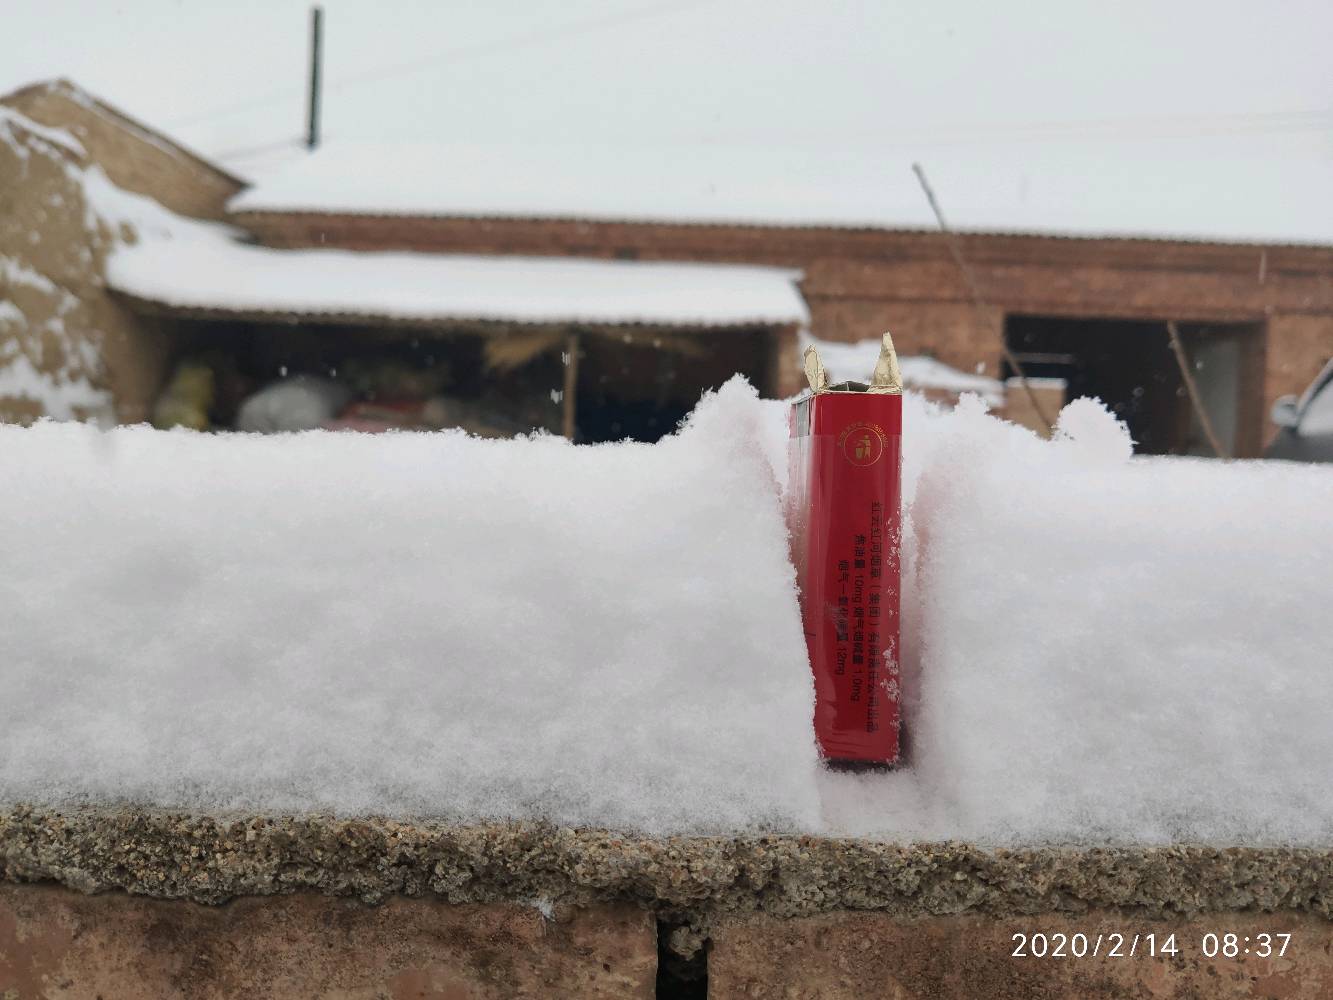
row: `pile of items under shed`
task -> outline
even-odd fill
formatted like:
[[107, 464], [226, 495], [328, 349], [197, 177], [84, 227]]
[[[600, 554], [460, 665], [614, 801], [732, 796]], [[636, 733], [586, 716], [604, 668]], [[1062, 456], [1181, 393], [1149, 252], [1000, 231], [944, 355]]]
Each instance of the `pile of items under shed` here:
[[[462, 428], [481, 437], [507, 437], [536, 430], [560, 431], [559, 354], [550, 334], [426, 342], [415, 339], [333, 361], [282, 359], [258, 366], [243, 353], [211, 348], [188, 355], [177, 364], [155, 404], [152, 417], [155, 427], [275, 433], [320, 429], [371, 432]], [[485, 372], [485, 378], [468, 377], [467, 372]]]

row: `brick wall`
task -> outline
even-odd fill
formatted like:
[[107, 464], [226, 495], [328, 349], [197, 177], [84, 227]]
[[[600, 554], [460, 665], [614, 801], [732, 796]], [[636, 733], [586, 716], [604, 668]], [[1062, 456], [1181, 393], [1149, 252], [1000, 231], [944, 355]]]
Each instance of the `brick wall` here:
[[608, 258], [752, 263], [800, 268], [815, 333], [823, 339], [856, 341], [891, 329], [902, 353], [929, 353], [960, 369], [999, 374], [999, 348], [994, 331], [1006, 314], [1260, 324], [1267, 330], [1259, 378], [1241, 380], [1250, 452], [1268, 432], [1266, 414], [1276, 396], [1303, 389], [1333, 353], [1333, 248], [1236, 245], [1119, 239], [1071, 239], [1010, 235], [967, 235], [962, 245], [990, 308], [984, 322], [973, 308], [941, 236], [922, 232], [508, 219], [479, 219], [267, 213], [240, 213], [235, 219], [273, 247], [334, 246], [367, 249], [590, 256]]
[[[36, 371], [50, 387], [82, 382], [111, 396], [115, 417], [123, 423], [146, 420], [166, 368], [170, 349], [161, 325], [133, 314], [107, 291], [102, 270], [111, 235], [93, 222], [77, 172], [89, 162], [72, 151], [35, 138], [25, 126], [14, 127], [15, 144], [0, 143], [0, 264], [0, 302], [14, 307], [0, 317], [0, 371], [21, 364]], [[29, 390], [0, 396], [0, 421], [26, 422], [48, 415], [47, 403]], [[74, 417], [102, 417], [101, 408], [75, 407]]]
[[715, 1000], [929, 1000], [1031, 1000], [1119, 1000], [1245, 1000], [1333, 997], [1333, 923], [1322, 915], [1251, 910], [1151, 919], [1135, 912], [1093, 907], [1076, 914], [990, 915], [967, 913], [911, 919], [878, 912], [837, 911], [803, 918], [741, 913], [717, 921], [705, 955], [676, 976], [651, 911], [635, 904], [537, 908], [530, 903], [450, 904], [433, 897], [393, 898], [379, 906], [311, 894], [239, 898], [222, 907], [114, 893], [89, 896], [55, 885], [0, 885], [0, 998], [108, 998], [383, 998], [387, 1000], [498, 1000], [557, 997], [573, 1000], [620, 1000], [693, 997]]
[[0, 98], [4, 102], [40, 124], [68, 131], [82, 144], [90, 161], [100, 166], [118, 187], [153, 198], [177, 213], [205, 219], [223, 219], [226, 201], [241, 190], [243, 182], [65, 80], [31, 85]]

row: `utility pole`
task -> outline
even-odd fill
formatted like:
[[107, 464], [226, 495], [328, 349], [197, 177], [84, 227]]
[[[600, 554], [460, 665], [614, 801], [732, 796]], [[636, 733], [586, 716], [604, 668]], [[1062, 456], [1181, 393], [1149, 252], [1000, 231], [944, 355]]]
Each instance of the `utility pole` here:
[[307, 148], [313, 150], [319, 144], [322, 47], [322, 7], [313, 5], [311, 12], [310, 80], [308, 99], [308, 115]]
[[1053, 432], [1055, 423], [1046, 413], [1035, 393], [1020, 363], [1008, 345], [1002, 319], [995, 323], [982, 297], [974, 275], [962, 253], [958, 238], [947, 221], [920, 163], [913, 163], [912, 167], [935, 216], [948, 248], [972, 301], [979, 323], [982, 327], [991, 326], [994, 330], [1003, 357], [1018, 378], [1030, 404], [1040, 422]]

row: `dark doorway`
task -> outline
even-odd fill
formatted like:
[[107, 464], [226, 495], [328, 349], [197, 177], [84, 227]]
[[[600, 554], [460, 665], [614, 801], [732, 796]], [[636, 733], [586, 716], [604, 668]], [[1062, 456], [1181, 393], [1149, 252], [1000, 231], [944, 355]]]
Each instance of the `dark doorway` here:
[[627, 440], [654, 442], [674, 432], [705, 391], [717, 388], [738, 372], [747, 376], [753, 384], [765, 389], [774, 341], [769, 331], [725, 329], [691, 332], [638, 329], [611, 334], [584, 335], [581, 340], [576, 409], [577, 441], [587, 443]]
[[535, 430], [561, 434], [565, 425], [565, 344], [577, 333], [578, 357], [574, 388], [574, 439], [584, 443], [631, 440], [651, 443], [673, 433], [705, 393], [741, 372], [766, 395], [775, 392], [775, 353], [785, 341], [772, 327], [683, 329], [637, 326], [573, 329], [566, 327], [497, 329], [490, 327], [409, 328], [203, 319], [174, 320], [173, 360], [205, 365], [214, 373], [216, 389], [208, 424], [218, 430], [234, 426], [240, 403], [255, 391], [292, 376], [310, 375], [347, 385], [359, 410], [411, 410], [403, 404], [443, 401], [434, 411], [449, 416], [448, 424], [490, 436], [520, 434]]
[[[1006, 341], [1027, 375], [1066, 379], [1068, 400], [1086, 396], [1100, 399], [1129, 427], [1138, 454], [1213, 454], [1191, 405], [1164, 322], [1011, 315], [1006, 321]], [[1181, 324], [1179, 328], [1205, 408], [1229, 455], [1253, 454], [1259, 421], [1254, 395], [1257, 352], [1262, 350], [1262, 327], [1257, 324]], [[1005, 377], [1014, 374], [1005, 366]]]

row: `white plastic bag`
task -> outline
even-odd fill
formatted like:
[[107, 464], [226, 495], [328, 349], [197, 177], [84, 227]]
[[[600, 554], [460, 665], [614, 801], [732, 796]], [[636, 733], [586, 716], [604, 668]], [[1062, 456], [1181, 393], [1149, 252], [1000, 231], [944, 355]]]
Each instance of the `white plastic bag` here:
[[316, 429], [335, 418], [351, 399], [349, 390], [337, 382], [313, 376], [299, 375], [269, 385], [250, 396], [240, 405], [235, 426], [240, 431], [271, 433]]

